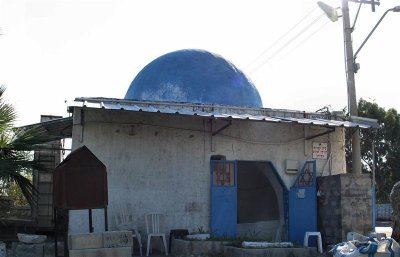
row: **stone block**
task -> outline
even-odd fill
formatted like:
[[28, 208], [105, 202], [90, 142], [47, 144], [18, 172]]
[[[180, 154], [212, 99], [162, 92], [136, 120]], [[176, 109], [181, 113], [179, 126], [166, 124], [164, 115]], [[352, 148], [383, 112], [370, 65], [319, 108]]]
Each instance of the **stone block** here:
[[68, 236], [68, 246], [70, 250], [86, 249], [91, 248], [102, 248], [103, 246], [103, 237], [102, 233], [88, 233], [86, 234], [73, 234]]
[[29, 244], [36, 244], [43, 243], [46, 241], [47, 237], [46, 235], [39, 235], [31, 234], [17, 233], [17, 236], [20, 242], [26, 243]]
[[6, 257], [6, 247], [5, 242], [4, 244], [1, 240], [0, 243], [0, 257]]
[[105, 248], [89, 249], [69, 250], [69, 257], [131, 257], [132, 255], [132, 248], [130, 247], [118, 247], [116, 248]]
[[19, 243], [15, 246], [14, 255], [16, 257], [39, 257], [44, 255], [44, 243], [40, 244], [31, 244]]
[[170, 249], [171, 253], [175, 256], [206, 256], [212, 253], [220, 253], [224, 251], [224, 246], [229, 242], [221, 241], [198, 241], [196, 240], [192, 241], [180, 239], [176, 239], [174, 238], [172, 242], [172, 248]]
[[293, 248], [273, 248], [257, 249], [235, 248], [237, 247], [226, 246], [224, 249], [225, 256], [234, 257], [262, 257], [269, 256], [290, 257], [294, 256], [299, 257], [304, 257], [317, 256], [318, 254], [316, 248], [311, 247]]
[[103, 247], [132, 247], [133, 243], [132, 232], [130, 231], [106, 231], [108, 232], [103, 232]]

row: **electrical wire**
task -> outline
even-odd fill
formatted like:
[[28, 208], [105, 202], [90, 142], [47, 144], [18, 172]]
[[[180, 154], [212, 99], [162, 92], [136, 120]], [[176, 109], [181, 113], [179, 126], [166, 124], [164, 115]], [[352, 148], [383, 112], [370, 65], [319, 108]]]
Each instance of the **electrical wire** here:
[[285, 33], [275, 41], [268, 47], [263, 51], [255, 58], [244, 68], [245, 70], [249, 68], [251, 65], [257, 61], [270, 50], [284, 38], [296, 28], [313, 13], [317, 8], [318, 7], [315, 7], [309, 12], [293, 26]]
[[249, 74], [252, 74], [274, 58], [276, 56], [286, 48], [292, 43], [306, 31], [311, 27], [326, 14], [322, 14], [315, 19], [309, 24], [294, 36], [288, 40], [285, 44], [272, 54], [271, 53], [270, 57], [265, 60], [260, 64], [253, 69], [249, 71]]
[[330, 20], [328, 20], [309, 35], [295, 46], [295, 47], [288, 51], [285, 56], [284, 56], [277, 60], [281, 60], [285, 58], [291, 53], [313, 37], [316, 34], [322, 30], [327, 24], [331, 23]]

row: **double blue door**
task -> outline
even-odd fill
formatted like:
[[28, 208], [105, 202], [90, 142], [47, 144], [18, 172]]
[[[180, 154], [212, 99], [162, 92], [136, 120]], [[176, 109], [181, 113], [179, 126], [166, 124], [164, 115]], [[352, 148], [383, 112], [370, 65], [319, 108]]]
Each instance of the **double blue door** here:
[[[234, 238], [237, 234], [237, 163], [234, 161], [211, 161], [211, 229], [213, 236]], [[306, 231], [317, 231], [317, 215], [316, 182], [316, 161], [307, 161], [304, 165], [295, 182], [290, 189], [287, 199], [288, 206], [285, 209], [287, 220], [289, 240], [296, 243], [302, 243]]]

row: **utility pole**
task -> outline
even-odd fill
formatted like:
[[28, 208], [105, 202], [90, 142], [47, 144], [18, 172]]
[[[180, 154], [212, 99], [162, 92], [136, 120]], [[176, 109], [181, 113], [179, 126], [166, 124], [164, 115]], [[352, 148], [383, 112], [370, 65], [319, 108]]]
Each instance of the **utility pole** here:
[[[356, 94], [355, 85], [355, 65], [353, 57], [353, 51], [351, 34], [353, 29], [350, 24], [348, 0], [342, 0], [342, 10], [343, 26], [344, 40], [345, 58], [347, 86], [348, 105], [350, 117], [354, 116], [358, 116], [358, 111]], [[351, 141], [352, 147], [352, 172], [357, 175], [362, 173], [361, 164], [361, 156], [360, 141], [359, 130], [357, 127], [353, 132]]]

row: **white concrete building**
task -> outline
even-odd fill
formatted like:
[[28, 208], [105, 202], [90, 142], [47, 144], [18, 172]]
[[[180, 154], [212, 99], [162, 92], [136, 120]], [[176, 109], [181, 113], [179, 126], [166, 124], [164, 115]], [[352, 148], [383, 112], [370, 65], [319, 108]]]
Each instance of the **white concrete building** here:
[[[345, 146], [345, 129], [356, 127], [368, 128], [364, 125], [348, 122], [328, 113], [312, 113], [264, 108], [256, 88], [236, 66], [218, 56], [201, 50], [183, 50], [161, 56], [148, 65], [136, 76], [123, 99], [93, 98], [78, 98], [68, 106], [73, 117], [72, 132], [72, 150], [86, 145], [107, 168], [109, 207], [108, 221], [110, 229], [114, 229], [113, 221], [117, 211], [114, 207], [119, 205], [128, 206], [133, 212], [140, 230], [145, 231], [144, 214], [151, 212], [158, 212], [164, 214], [165, 233], [173, 229], [203, 230], [211, 232], [214, 236], [243, 237], [261, 237], [265, 239], [301, 242], [305, 231], [317, 231], [317, 177], [346, 173]], [[87, 210], [70, 211], [69, 233], [87, 232], [88, 225]], [[104, 215], [102, 210], [94, 211], [94, 231], [104, 231]], [[68, 123], [72, 120], [65, 120], [59, 124]]]
[[[284, 238], [289, 226], [289, 214], [293, 204], [289, 204], [289, 192], [299, 177], [302, 167], [306, 161], [314, 160], [316, 175], [321, 176], [345, 173], [344, 133], [345, 127], [354, 127], [360, 125], [343, 121], [338, 121], [326, 114], [264, 109], [158, 102], [146, 102], [109, 99], [81, 98], [71, 105], [70, 109], [73, 113], [73, 127], [72, 134], [73, 150], [85, 145], [107, 166], [109, 195], [109, 222], [112, 230], [113, 205], [118, 204], [129, 205], [132, 209], [141, 230], [145, 231], [144, 214], [155, 211], [165, 214], [165, 230], [185, 228], [191, 231], [201, 227], [208, 231], [212, 228], [212, 220], [221, 218], [213, 216], [213, 209], [233, 199], [237, 201], [237, 236], [254, 235], [273, 238], [280, 225]], [[225, 173], [225, 183], [236, 187], [236, 196], [226, 199], [219, 199], [218, 206], [212, 206], [213, 186], [217, 181], [216, 175], [210, 173], [213, 167], [212, 160], [228, 160], [235, 161], [236, 180], [233, 171]], [[70, 233], [86, 232], [87, 228], [87, 210], [70, 212]], [[95, 231], [104, 230], [103, 211], [94, 212], [94, 223]], [[313, 210], [309, 209], [313, 215], [309, 216], [305, 222], [316, 222], [316, 205]], [[229, 215], [218, 209], [216, 216]], [[328, 146], [326, 149], [316, 149], [318, 145]], [[311, 185], [315, 177], [310, 177]]]

